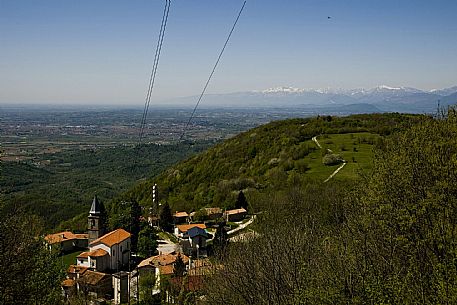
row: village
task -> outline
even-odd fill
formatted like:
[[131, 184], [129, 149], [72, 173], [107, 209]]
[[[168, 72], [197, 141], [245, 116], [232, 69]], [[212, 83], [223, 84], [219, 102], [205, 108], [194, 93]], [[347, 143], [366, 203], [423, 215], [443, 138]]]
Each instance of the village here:
[[176, 211], [173, 215], [172, 232], [168, 233], [161, 229], [157, 216], [141, 217], [141, 221], [156, 231], [161, 232], [156, 252], [150, 257], [139, 257], [132, 249], [132, 241], [135, 236], [124, 228], [118, 228], [107, 233], [104, 225], [106, 216], [102, 202], [95, 195], [88, 216], [87, 233], [60, 232], [44, 236], [50, 250], [54, 249], [63, 254], [81, 250], [75, 261], [67, 269], [66, 279], [62, 283], [62, 293], [67, 302], [78, 296], [91, 304], [120, 304], [147, 300], [152, 304], [163, 302], [173, 304], [178, 302], [178, 295], [183, 292], [190, 293], [198, 293], [203, 287], [204, 279], [221, 266], [216, 264], [212, 258], [214, 251], [213, 245], [217, 243], [225, 245], [230, 241], [242, 241], [244, 229], [254, 221], [255, 215], [248, 215], [247, 206], [225, 211], [218, 207], [204, 208], [195, 212]]

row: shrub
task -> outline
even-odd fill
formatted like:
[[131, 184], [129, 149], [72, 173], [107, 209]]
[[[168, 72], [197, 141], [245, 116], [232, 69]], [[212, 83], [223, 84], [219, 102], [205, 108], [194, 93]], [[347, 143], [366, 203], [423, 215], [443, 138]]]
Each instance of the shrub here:
[[327, 166], [330, 166], [339, 164], [343, 162], [344, 162], [344, 160], [342, 156], [338, 154], [328, 154], [323, 157], [323, 164]]
[[310, 169], [308, 163], [304, 160], [299, 160], [295, 162], [295, 167], [299, 173], [304, 173], [308, 170]]

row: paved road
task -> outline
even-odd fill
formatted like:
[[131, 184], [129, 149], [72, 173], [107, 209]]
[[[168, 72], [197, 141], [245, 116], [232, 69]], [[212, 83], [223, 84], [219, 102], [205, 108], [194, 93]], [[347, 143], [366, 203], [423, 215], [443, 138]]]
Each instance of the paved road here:
[[257, 215], [253, 215], [247, 222], [242, 224], [236, 228], [227, 232], [228, 235], [230, 235], [236, 232], [245, 228], [249, 225], [255, 220], [256, 216]]
[[178, 245], [174, 243], [169, 240], [160, 239], [159, 241], [158, 239], [158, 249], [159, 253], [163, 254], [167, 254], [177, 250]]

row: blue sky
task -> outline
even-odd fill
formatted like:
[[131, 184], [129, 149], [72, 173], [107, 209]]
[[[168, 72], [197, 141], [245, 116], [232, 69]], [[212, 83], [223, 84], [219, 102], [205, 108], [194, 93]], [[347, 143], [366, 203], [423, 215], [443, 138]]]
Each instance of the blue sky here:
[[[249, 0], [208, 90], [210, 94], [262, 89], [284, 85], [305, 88], [367, 88], [382, 84], [397, 86], [408, 86], [426, 89], [449, 87], [457, 84], [457, 1], [387, 0], [370, 1], [340, 0]], [[142, 106], [145, 96], [164, 4], [163, 0], [133, 1], [103, 0], [79, 1], [49, 0], [44, 1], [0, 0], [0, 103], [125, 104]], [[152, 102], [175, 97], [199, 94], [209, 74], [243, 0], [173, 0]]]

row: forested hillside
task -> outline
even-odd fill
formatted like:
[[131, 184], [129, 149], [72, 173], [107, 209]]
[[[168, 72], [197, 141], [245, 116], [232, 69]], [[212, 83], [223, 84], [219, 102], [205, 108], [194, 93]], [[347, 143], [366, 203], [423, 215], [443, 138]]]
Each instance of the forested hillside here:
[[[345, 170], [345, 180], [359, 177], [358, 172], [371, 167], [372, 148], [376, 145], [382, 143], [382, 137], [403, 129], [421, 119], [421, 116], [394, 114], [373, 114], [371, 115], [357, 115], [346, 117], [334, 117], [328, 116], [304, 119], [294, 119], [273, 122], [240, 134], [192, 158], [173, 166], [154, 178], [130, 191], [126, 196], [135, 197], [145, 206], [151, 204], [151, 190], [154, 183], [158, 183], [160, 199], [169, 203], [174, 210], [185, 210], [190, 211], [205, 206], [233, 207], [238, 191], [245, 190], [251, 196], [273, 189], [280, 191], [291, 181], [299, 179], [315, 179], [323, 181], [336, 169], [337, 165], [324, 166], [321, 159], [328, 152], [327, 148], [345, 157], [350, 164]], [[318, 136], [324, 147], [320, 150], [312, 140], [312, 136]]]
[[291, 184], [280, 192], [269, 192], [257, 199], [265, 211], [258, 216], [255, 229], [256, 233], [241, 243], [232, 243], [220, 261], [224, 267], [216, 270], [204, 293], [208, 304], [433, 304], [455, 304], [457, 300], [457, 229], [457, 114], [451, 109], [449, 116], [433, 119], [424, 117], [415, 125], [387, 138], [376, 149], [372, 174], [350, 186], [340, 184], [336, 181], [324, 184], [315, 182]]

